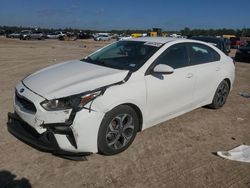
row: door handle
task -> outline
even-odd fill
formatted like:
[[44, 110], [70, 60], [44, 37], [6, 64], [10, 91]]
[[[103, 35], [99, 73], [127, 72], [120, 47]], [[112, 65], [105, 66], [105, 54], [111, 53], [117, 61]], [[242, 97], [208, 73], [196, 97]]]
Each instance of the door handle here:
[[188, 73], [186, 76], [186, 78], [190, 78], [194, 76], [193, 75], [192, 73]]
[[220, 71], [222, 69], [220, 67], [216, 67], [216, 71]]

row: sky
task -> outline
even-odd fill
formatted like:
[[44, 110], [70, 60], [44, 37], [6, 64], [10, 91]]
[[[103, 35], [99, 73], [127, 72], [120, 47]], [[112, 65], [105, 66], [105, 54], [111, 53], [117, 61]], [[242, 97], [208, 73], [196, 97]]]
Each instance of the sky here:
[[127, 0], [125, 1], [117, 0], [41, 0], [0, 0], [0, 25], [17, 26], [26, 26], [48, 28], [62, 28], [69, 27], [81, 29], [94, 29], [101, 30], [124, 29], [150, 29], [154, 27], [158, 27], [164, 30], [179, 30], [188, 27], [193, 29], [198, 28], [206, 29], [211, 28], [227, 28], [240, 29], [245, 27], [250, 29], [250, 0], [174, 0]]

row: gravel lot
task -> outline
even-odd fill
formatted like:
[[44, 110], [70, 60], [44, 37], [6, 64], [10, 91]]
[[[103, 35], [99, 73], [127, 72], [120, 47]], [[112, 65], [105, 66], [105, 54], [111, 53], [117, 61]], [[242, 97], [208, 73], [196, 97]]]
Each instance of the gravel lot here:
[[4, 183], [12, 181], [11, 185], [17, 185], [21, 183], [21, 187], [51, 187], [149, 187], [250, 187], [250, 164], [224, 160], [212, 154], [212, 152], [230, 149], [243, 143], [250, 145], [250, 100], [239, 96], [239, 92], [250, 92], [250, 63], [236, 63], [236, 81], [233, 89], [225, 106], [219, 110], [200, 108], [191, 112], [148, 129], [138, 134], [134, 142], [127, 151], [117, 155], [108, 157], [95, 154], [87, 157], [88, 161], [77, 162], [63, 159], [47, 153], [40, 152], [21, 142], [7, 132], [6, 126], [7, 113], [13, 111], [12, 102], [12, 97], [16, 83], [27, 75], [46, 66], [72, 59], [79, 59], [104, 45], [106, 42], [95, 42], [91, 40], [63, 41], [52, 40], [38, 41], [21, 41], [17, 39], [7, 39], [0, 36], [0, 158], [0, 187], [3, 187]]

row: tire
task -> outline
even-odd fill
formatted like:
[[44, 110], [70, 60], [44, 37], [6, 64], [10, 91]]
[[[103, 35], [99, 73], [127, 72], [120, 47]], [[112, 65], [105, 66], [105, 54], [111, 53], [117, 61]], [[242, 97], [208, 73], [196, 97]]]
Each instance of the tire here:
[[221, 108], [226, 102], [229, 92], [230, 91], [229, 86], [226, 80], [223, 80], [219, 85], [215, 93], [212, 104], [209, 105], [210, 108], [217, 109]]
[[100, 126], [98, 134], [98, 150], [100, 154], [107, 155], [113, 155], [121, 152], [127, 149], [132, 143], [136, 135], [139, 128], [139, 121], [136, 113], [131, 107], [124, 105], [120, 105], [113, 109], [107, 113], [105, 115]]

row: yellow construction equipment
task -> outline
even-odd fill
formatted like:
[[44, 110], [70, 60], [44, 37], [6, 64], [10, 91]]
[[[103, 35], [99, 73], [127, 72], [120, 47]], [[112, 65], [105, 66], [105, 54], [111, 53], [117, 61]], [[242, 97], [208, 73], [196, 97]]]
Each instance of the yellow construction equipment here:
[[157, 32], [149, 32], [149, 36], [152, 37], [157, 37]]
[[142, 34], [140, 33], [134, 33], [130, 35], [135, 38], [142, 37]]
[[223, 35], [223, 38], [225, 38], [229, 39], [233, 37], [237, 37], [234, 35]]

